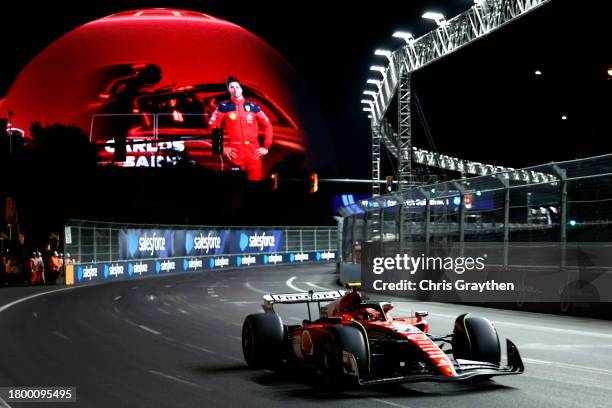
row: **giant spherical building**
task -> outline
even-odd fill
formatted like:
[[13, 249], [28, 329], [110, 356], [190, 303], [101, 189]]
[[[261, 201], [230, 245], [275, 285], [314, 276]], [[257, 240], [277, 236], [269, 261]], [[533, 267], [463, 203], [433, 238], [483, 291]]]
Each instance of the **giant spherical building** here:
[[[105, 142], [113, 139], [117, 132], [128, 132], [128, 138], [139, 138], [150, 141], [159, 138], [205, 135], [207, 119], [221, 99], [227, 98], [224, 81], [230, 74], [240, 79], [248, 98], [260, 105], [274, 125], [274, 144], [264, 165], [266, 170], [295, 154], [307, 157], [311, 138], [327, 138], [320, 114], [311, 109], [315, 105], [309, 97], [296, 73], [282, 56], [265, 42], [248, 31], [230, 22], [197, 12], [166, 9], [146, 9], [119, 13], [90, 22], [68, 33], [51, 44], [30, 62], [18, 76], [5, 97], [0, 102], [0, 109], [13, 111], [13, 125], [27, 132], [32, 121], [78, 126], [89, 135], [92, 142]], [[194, 161], [218, 169], [217, 158], [210, 157], [210, 143], [200, 140], [187, 143], [182, 147]], [[165, 146], [148, 148], [127, 153], [135, 156], [129, 165], [154, 165], [159, 162], [144, 157]], [[110, 160], [111, 149], [102, 150], [101, 161]], [[165, 153], [175, 146], [168, 142]], [[315, 136], [308, 128], [318, 129]]]

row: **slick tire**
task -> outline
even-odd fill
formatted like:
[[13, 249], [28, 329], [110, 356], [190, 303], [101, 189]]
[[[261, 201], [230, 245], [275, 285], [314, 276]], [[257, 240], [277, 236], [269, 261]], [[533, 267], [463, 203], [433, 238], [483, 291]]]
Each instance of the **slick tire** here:
[[[346, 388], [358, 385], [358, 378], [368, 375], [368, 351], [365, 337], [361, 330], [353, 326], [336, 325], [325, 334], [322, 346], [320, 350], [320, 370], [322, 375], [323, 385], [330, 388]], [[359, 376], [349, 375], [344, 372], [343, 351], [347, 351], [354, 356]]]
[[501, 358], [501, 349], [498, 335], [496, 330], [492, 323], [486, 318], [470, 315], [472, 314], [468, 313], [456, 317], [452, 345], [454, 358], [486, 362], [499, 365]]
[[243, 324], [242, 333], [242, 342], [243, 354], [247, 365], [251, 368], [258, 368], [277, 369], [281, 367], [283, 359], [286, 353], [286, 331], [281, 319], [279, 316], [273, 313], [260, 313], [247, 316]]

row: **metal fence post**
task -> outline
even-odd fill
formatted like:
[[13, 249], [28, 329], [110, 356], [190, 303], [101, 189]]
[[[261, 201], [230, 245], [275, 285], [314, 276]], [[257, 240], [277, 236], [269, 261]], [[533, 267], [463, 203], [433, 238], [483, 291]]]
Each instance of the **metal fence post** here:
[[457, 182], [454, 182], [453, 185], [459, 190], [460, 194], [459, 221], [458, 219], [459, 225], [459, 242], [460, 248], [459, 256], [463, 257], [464, 253], [465, 229], [465, 188]]
[[97, 262], [97, 228], [95, 225], [92, 230], [93, 230], [92, 243], [93, 241], [93, 262]]
[[368, 215], [369, 211], [365, 211], [364, 213], [363, 226], [363, 237], [362, 241], [363, 241], [362, 246], [363, 248], [363, 243], [365, 243], [367, 241], [368, 237]]
[[77, 250], [78, 262], [81, 263], [82, 261], [82, 248], [81, 244], [82, 238], [82, 229], [80, 225], [78, 227], [78, 239]]
[[[552, 169], [561, 180], [560, 185], [560, 240], [562, 244], [566, 243], [567, 239], [567, 178], [565, 169], [560, 169], [557, 165], [553, 165]], [[561, 260], [561, 266], [564, 268], [566, 264], [565, 256], [564, 255]], [[565, 255], [565, 253], [561, 254]]]
[[[352, 215], [351, 218], [351, 246], [350, 250], [351, 254], [352, 254], [354, 245], [355, 245], [355, 237], [356, 235], [355, 230], [357, 223], [356, 224], [357, 216], [358, 215]], [[351, 262], [352, 260], [352, 255], [351, 256]]]
[[509, 181], [506, 177], [506, 174], [498, 175], [498, 180], [503, 184], [505, 197], [504, 200], [504, 218], [503, 241], [504, 245], [503, 254], [503, 266], [504, 270], [508, 268], [509, 242], [509, 220], [510, 200], [510, 196]]
[[431, 207], [431, 202], [430, 195], [425, 189], [419, 188], [419, 191], [424, 195], [426, 202], [425, 210], [424, 229], [425, 253], [426, 257], [429, 257], [430, 247], [430, 229]]
[[285, 252], [286, 252], [290, 251], [288, 250], [289, 234], [290, 230], [285, 228]]
[[403, 220], [403, 213], [404, 201], [400, 192], [397, 195], [398, 206], [397, 204], [396, 225], [396, 232], [397, 240], [399, 243], [400, 252], [401, 248], [403, 236], [402, 224]]
[[109, 262], [111, 262], [113, 261], [112, 256], [112, 232], [111, 228], [108, 229], [109, 237], [109, 246], [108, 250], [109, 254]]
[[[567, 243], [567, 177], [566, 170], [561, 168], [557, 165], [553, 163], [552, 169], [560, 179], [560, 231], [560, 263], [561, 273], [565, 273], [566, 269]], [[565, 282], [560, 282], [559, 294], [563, 293], [564, 287], [571, 279], [570, 275], [568, 272]]]
[[379, 211], [379, 226], [380, 246], [380, 254], [382, 257], [382, 255], [384, 251], [384, 218], [385, 210], [384, 203], [383, 205]]

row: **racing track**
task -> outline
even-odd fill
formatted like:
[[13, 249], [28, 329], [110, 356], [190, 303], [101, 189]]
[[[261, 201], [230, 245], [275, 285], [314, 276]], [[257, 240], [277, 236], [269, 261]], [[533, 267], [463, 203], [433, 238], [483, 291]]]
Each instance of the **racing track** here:
[[[36, 297], [3, 309], [8, 301], [0, 289], [0, 376], [0, 386], [18, 385], [25, 386], [76, 386], [78, 403], [62, 405], [68, 407], [292, 407], [322, 406], [335, 407], [442, 407], [609, 407], [612, 393], [612, 323], [605, 321], [442, 304], [396, 303], [396, 310], [426, 309], [430, 312], [429, 320], [434, 334], [450, 333], [455, 316], [467, 310], [489, 317], [496, 325], [502, 337], [507, 336], [517, 344], [525, 360], [526, 374], [519, 376], [503, 377], [478, 385], [436, 384], [424, 383], [361, 389], [344, 392], [325, 392], [316, 388], [317, 381], [309, 374], [281, 374], [247, 369], [242, 358], [240, 336], [243, 316], [260, 310], [261, 293], [335, 287], [332, 265], [214, 271], [150, 278], [77, 288]], [[284, 315], [294, 319], [305, 317], [305, 306], [288, 305]], [[11, 407], [32, 405], [11, 403]]]

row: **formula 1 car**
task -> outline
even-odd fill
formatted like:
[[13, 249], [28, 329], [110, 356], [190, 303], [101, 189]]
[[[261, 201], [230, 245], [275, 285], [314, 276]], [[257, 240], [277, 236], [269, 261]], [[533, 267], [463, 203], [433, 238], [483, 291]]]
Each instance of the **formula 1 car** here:
[[[415, 312], [412, 316], [395, 318], [391, 317], [392, 304], [387, 302], [370, 302], [357, 289], [358, 285], [353, 285], [352, 290], [265, 295], [263, 307], [265, 313], [251, 314], [245, 318], [242, 331], [242, 348], [248, 367], [275, 369], [292, 362], [314, 369], [322, 375], [323, 381], [327, 386], [337, 386], [429, 381], [448, 382], [485, 379], [500, 375], [520, 374], [524, 372], [524, 366], [517, 347], [510, 340], [506, 340], [507, 365], [501, 366], [501, 348], [497, 331], [489, 320], [468, 313], [457, 316], [453, 333], [445, 336], [434, 336], [429, 333], [429, 323], [424, 319], [428, 312]], [[309, 319], [298, 325], [285, 325], [274, 309], [274, 304], [290, 304], [307, 303]], [[316, 321], [311, 319], [310, 306], [313, 302], [318, 305], [320, 316]], [[322, 307], [321, 302], [329, 302]]]

